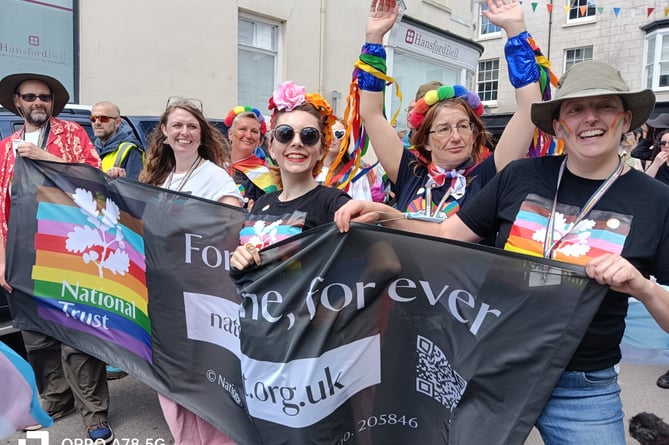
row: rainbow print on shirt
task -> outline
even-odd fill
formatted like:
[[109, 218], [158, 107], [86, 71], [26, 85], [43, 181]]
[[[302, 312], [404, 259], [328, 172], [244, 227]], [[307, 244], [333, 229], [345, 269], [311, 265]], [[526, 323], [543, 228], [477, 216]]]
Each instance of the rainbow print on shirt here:
[[[620, 254], [630, 230], [633, 216], [606, 211], [593, 210], [568, 234], [561, 241], [554, 250], [553, 259], [573, 264], [584, 265], [590, 260], [606, 253]], [[505, 245], [503, 249], [533, 256], [543, 256], [545, 235], [553, 202], [534, 194], [530, 194], [522, 204], [517, 214]], [[558, 240], [571, 229], [574, 221], [581, 208], [573, 206], [558, 204], [556, 208], [556, 214], [554, 240]]]
[[148, 314], [148, 292], [146, 286], [146, 268], [142, 222], [121, 211], [111, 198], [100, 199], [87, 190], [78, 188], [70, 195], [52, 187], [38, 187], [37, 229], [34, 239], [36, 256], [31, 276], [35, 283], [34, 292], [39, 317], [71, 329], [81, 331], [116, 344], [152, 363], [151, 342], [151, 326]]

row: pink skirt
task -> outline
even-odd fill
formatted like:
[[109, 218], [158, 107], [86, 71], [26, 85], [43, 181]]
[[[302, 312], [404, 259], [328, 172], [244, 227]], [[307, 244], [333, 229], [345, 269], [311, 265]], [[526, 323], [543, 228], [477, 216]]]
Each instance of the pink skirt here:
[[174, 445], [235, 445], [235, 443], [223, 433], [197, 415], [168, 398], [160, 394], [158, 394], [160, 404], [165, 420], [174, 439]]

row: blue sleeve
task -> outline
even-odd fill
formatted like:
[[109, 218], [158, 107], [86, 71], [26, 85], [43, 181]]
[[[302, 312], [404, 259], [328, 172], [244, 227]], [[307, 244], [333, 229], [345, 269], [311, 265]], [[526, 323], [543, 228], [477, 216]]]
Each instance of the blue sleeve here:
[[142, 154], [143, 153], [140, 149], [136, 148], [132, 148], [128, 153], [125, 162], [126, 178], [134, 180], [137, 180], [140, 173], [144, 167], [143, 163]]

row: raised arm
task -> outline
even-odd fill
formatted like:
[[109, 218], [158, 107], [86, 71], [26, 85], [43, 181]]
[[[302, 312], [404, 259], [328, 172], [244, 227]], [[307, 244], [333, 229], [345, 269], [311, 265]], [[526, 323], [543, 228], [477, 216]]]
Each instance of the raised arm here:
[[[370, 82], [372, 74], [362, 73], [359, 77], [360, 93], [360, 114], [376, 155], [391, 181], [396, 182], [402, 154], [404, 149], [403, 144], [383, 112], [383, 90], [386, 83], [380, 79], [375, 82]], [[385, 60], [385, 51], [382, 46], [383, 36], [393, 27], [398, 15], [398, 8], [396, 0], [372, 0], [366, 30], [366, 42], [363, 48], [363, 55], [367, 52], [372, 53], [376, 56], [382, 56]]]
[[522, 8], [518, 0], [506, 4], [501, 0], [486, 0], [488, 9], [482, 14], [496, 25], [504, 29], [508, 39], [505, 49], [505, 53], [509, 70], [509, 76], [515, 88], [516, 104], [516, 111], [510, 120], [502, 134], [494, 152], [494, 158], [497, 171], [501, 170], [510, 162], [525, 156], [532, 140], [535, 129], [530, 117], [531, 103], [541, 101], [542, 97], [539, 82], [539, 70], [536, 64], [535, 55], [526, 38], [530, 37], [527, 32]]

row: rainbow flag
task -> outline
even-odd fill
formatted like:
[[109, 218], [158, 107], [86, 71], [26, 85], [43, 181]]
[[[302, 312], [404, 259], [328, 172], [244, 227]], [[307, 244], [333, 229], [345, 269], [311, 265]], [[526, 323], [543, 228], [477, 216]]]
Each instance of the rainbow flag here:
[[40, 424], [45, 427], [51, 426], [54, 422], [40, 406], [33, 370], [27, 362], [7, 345], [0, 341], [0, 388], [2, 388], [2, 402], [0, 406], [0, 440], [30, 425]]
[[148, 298], [142, 222], [121, 211], [113, 199], [100, 200], [83, 188], [78, 188], [70, 195], [55, 187], [40, 186], [37, 195], [37, 232], [34, 237], [35, 261], [31, 276], [34, 282], [34, 293], [39, 317], [69, 328], [85, 332], [118, 345], [151, 362], [151, 326], [148, 315]]

